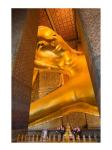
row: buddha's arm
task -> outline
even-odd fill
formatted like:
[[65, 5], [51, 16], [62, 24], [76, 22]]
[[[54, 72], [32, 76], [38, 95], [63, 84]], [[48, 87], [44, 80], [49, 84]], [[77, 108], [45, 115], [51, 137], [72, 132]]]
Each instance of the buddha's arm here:
[[[53, 120], [57, 118], [59, 118], [70, 113], [77, 112], [82, 112], [90, 114], [95, 116], [99, 116], [98, 109], [96, 106], [89, 104], [86, 100], [82, 102], [80, 101], [79, 101], [73, 104], [66, 106], [63, 108], [63, 107], [54, 112], [50, 113], [49, 114], [44, 116], [41, 118], [34, 120], [36, 121], [30, 122], [29, 127], [39, 124], [40, 124], [47, 121]], [[89, 100], [93, 103], [92, 99]]]
[[[36, 102], [31, 103], [30, 110], [30, 114], [29, 123], [31, 123], [37, 121], [37, 122], [49, 120], [59, 116], [64, 115], [64, 111], [63, 113], [60, 111], [59, 110], [63, 109], [67, 112], [77, 111], [83, 112], [95, 115], [97, 114], [98, 116], [98, 111], [96, 106], [94, 105], [95, 103], [94, 93], [89, 80], [86, 76], [82, 75], [82, 77], [80, 76], [79, 78], [75, 79], [74, 78], [69, 81], [62, 87], [58, 89], [44, 97], [40, 99], [35, 101]], [[78, 105], [78, 109], [76, 104], [80, 103], [81, 101], [81, 104], [89, 104], [85, 106], [87, 107], [83, 107], [83, 105]], [[74, 105], [75, 105], [75, 107], [71, 106]], [[69, 106], [71, 107], [68, 107]], [[67, 108], [67, 111], [66, 110]]]
[[64, 93], [62, 93], [60, 89], [58, 90], [53, 92], [49, 94], [43, 98], [40, 99], [32, 103], [31, 102], [30, 113], [30, 122], [32, 122], [39, 119], [44, 117], [60, 109], [61, 108], [71, 104], [72, 102], [73, 104], [74, 98], [75, 100], [74, 93], [73, 91], [67, 91]]

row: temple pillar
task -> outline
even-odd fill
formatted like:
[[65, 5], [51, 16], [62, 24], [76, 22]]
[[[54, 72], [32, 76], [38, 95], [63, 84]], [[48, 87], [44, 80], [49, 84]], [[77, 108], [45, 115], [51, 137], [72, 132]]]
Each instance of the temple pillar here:
[[81, 45], [81, 48], [84, 50], [87, 61], [90, 74], [92, 81], [95, 94], [95, 95], [97, 102], [99, 110], [100, 113], [100, 9], [77, 9], [76, 14], [76, 21], [78, 37], [79, 41]]
[[[31, 97], [32, 85], [32, 80], [34, 64], [34, 59], [36, 47], [37, 39], [37, 32], [38, 28], [37, 23], [38, 25], [37, 11], [34, 9], [29, 9], [31, 10], [27, 10], [27, 14], [25, 18], [24, 16], [24, 26], [21, 27], [22, 31], [21, 33], [22, 35], [17, 38], [16, 34], [14, 34], [16, 42], [17, 43], [19, 42], [19, 44], [20, 45], [12, 43], [12, 48], [14, 49], [18, 49], [16, 51], [16, 55], [15, 60], [13, 65], [12, 78], [12, 136], [16, 134], [17, 133], [18, 135], [17, 131], [20, 132], [27, 131], [28, 126], [29, 114], [29, 110]], [[22, 15], [21, 12], [20, 15]], [[17, 32], [20, 33], [20, 31]]]

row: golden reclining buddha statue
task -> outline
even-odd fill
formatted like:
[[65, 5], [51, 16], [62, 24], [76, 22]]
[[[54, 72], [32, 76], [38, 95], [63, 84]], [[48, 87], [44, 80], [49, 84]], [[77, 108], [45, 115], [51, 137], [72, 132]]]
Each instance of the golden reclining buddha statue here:
[[38, 70], [42, 70], [58, 72], [65, 74], [69, 76], [69, 80], [62, 86], [54, 91], [43, 97], [34, 101], [35, 102], [31, 102], [30, 108], [29, 119], [29, 127], [33, 126], [34, 125], [58, 118], [73, 112], [82, 112], [90, 114], [95, 116], [99, 116], [98, 108], [97, 107], [94, 92], [92, 85], [91, 79], [89, 73], [85, 56], [83, 52], [73, 49], [65, 42], [63, 38], [51, 29], [45, 26], [39, 26], [37, 35], [38, 39], [37, 47], [34, 62], [35, 66]]

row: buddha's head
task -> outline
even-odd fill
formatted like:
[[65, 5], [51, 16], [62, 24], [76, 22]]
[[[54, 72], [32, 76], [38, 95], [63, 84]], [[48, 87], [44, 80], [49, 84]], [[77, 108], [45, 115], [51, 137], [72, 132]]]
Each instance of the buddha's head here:
[[59, 40], [57, 41], [62, 40], [63, 40], [61, 36], [60, 36], [54, 31], [50, 28], [45, 26], [40, 26], [38, 27], [38, 31], [37, 35], [38, 37], [43, 39], [46, 40], [50, 41]]
[[63, 38], [51, 29], [45, 26], [39, 26], [38, 29], [38, 34], [37, 32], [38, 40], [39, 40], [37, 44], [37, 48], [36, 52], [35, 63], [38, 68], [49, 69], [65, 72], [66, 68], [73, 65], [72, 55], [74, 55], [74, 52], [71, 50], [72, 48], [68, 46], [68, 45], [63, 39]]

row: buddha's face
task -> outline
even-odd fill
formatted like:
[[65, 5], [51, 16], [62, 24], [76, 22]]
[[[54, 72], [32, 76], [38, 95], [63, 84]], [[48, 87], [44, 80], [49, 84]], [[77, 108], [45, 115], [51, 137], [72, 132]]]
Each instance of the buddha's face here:
[[69, 58], [67, 58], [67, 55], [68, 51], [62, 46], [64, 41], [61, 36], [60, 36], [51, 29], [47, 27], [43, 26], [39, 26], [38, 31], [38, 36], [37, 34], [39, 41], [37, 44], [37, 48], [36, 52], [35, 63], [37, 66], [37, 67], [42, 68], [59, 70], [63, 70], [66, 63], [67, 59], [69, 60]]

